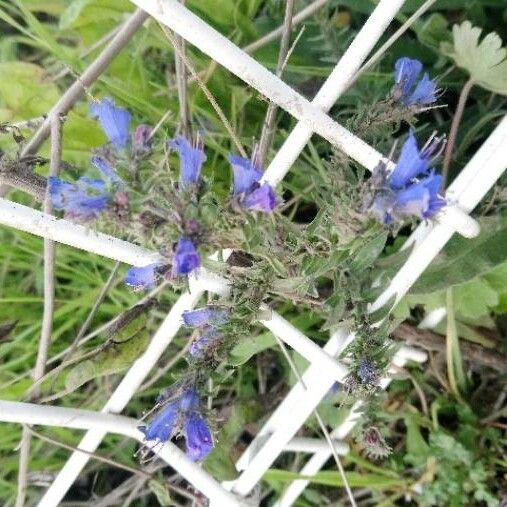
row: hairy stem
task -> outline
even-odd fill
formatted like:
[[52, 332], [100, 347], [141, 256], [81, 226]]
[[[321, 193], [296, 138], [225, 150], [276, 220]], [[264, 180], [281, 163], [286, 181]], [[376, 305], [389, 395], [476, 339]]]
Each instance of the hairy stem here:
[[464, 112], [465, 105], [471, 90], [475, 83], [472, 79], [469, 79], [462, 88], [459, 98], [457, 108], [452, 121], [447, 143], [444, 154], [442, 174], [443, 178], [442, 187], [445, 188], [447, 182], [450, 164], [457, 136], [457, 132]]

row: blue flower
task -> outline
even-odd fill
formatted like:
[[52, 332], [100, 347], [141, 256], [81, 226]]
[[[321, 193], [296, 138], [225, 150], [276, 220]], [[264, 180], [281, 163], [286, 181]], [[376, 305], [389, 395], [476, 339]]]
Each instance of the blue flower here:
[[442, 183], [442, 176], [432, 172], [430, 175], [409, 186], [405, 189], [398, 192], [395, 198], [393, 210], [394, 215], [414, 215], [423, 218], [428, 219], [432, 217], [442, 208], [446, 205], [446, 201], [438, 195], [439, 190]]
[[129, 127], [131, 119], [130, 113], [125, 109], [116, 107], [114, 101], [110, 98], [104, 98], [102, 101], [91, 104], [90, 109], [92, 116], [96, 117], [109, 140], [116, 149], [122, 149], [126, 147], [130, 138]]
[[187, 389], [181, 399], [180, 406], [182, 411], [186, 413], [192, 412], [197, 410], [199, 406], [199, 396], [196, 390], [192, 386], [192, 388]]
[[271, 212], [276, 206], [276, 196], [271, 186], [267, 182], [261, 186], [250, 193], [246, 195], [243, 201], [243, 205], [248, 209], [256, 211]]
[[178, 136], [173, 140], [168, 141], [168, 145], [178, 151], [180, 162], [180, 183], [182, 187], [198, 183], [202, 165], [207, 158], [202, 149], [192, 147], [186, 138], [182, 136]]
[[160, 266], [160, 263], [153, 263], [143, 267], [133, 267], [129, 269], [124, 279], [125, 284], [139, 290], [153, 289], [155, 285], [158, 273], [157, 271]]
[[430, 161], [428, 155], [432, 154], [425, 151], [419, 151], [416, 139], [412, 130], [410, 130], [409, 135], [403, 146], [395, 168], [388, 177], [388, 182], [390, 187], [396, 189], [402, 188], [414, 178], [422, 173], [427, 172]]
[[417, 82], [419, 76], [423, 68], [422, 63], [417, 60], [404, 57], [397, 60], [395, 64], [395, 81], [397, 89], [399, 92], [401, 102], [406, 106], [417, 105], [425, 105], [430, 104], [436, 101], [436, 83], [430, 79], [427, 73]]
[[175, 401], [168, 404], [153, 420], [150, 424], [145, 427], [138, 428], [145, 434], [145, 440], [152, 441], [165, 442], [171, 439], [174, 430], [176, 425], [180, 409], [180, 405], [178, 401]]
[[260, 180], [262, 176], [262, 171], [257, 167], [254, 164], [250, 159], [240, 157], [231, 153], [229, 156], [229, 161], [232, 167], [234, 176], [233, 195], [238, 195], [250, 192], [254, 184]]
[[197, 268], [201, 265], [199, 254], [192, 241], [188, 238], [182, 237], [178, 242], [174, 254], [172, 272], [173, 276], [187, 275]]
[[105, 160], [97, 156], [93, 156], [91, 160], [94, 166], [98, 168], [104, 176], [108, 179], [113, 183], [119, 186], [124, 186], [124, 182], [118, 175], [115, 170], [110, 167]]
[[217, 326], [225, 323], [226, 317], [226, 312], [218, 309], [212, 306], [207, 306], [197, 309], [183, 312], [182, 316], [185, 324], [190, 327], [199, 327], [209, 325]]
[[263, 174], [260, 168], [256, 167], [252, 160], [240, 157], [230, 153], [229, 158], [233, 171], [234, 176], [233, 195], [239, 197], [243, 205], [248, 209], [254, 211], [271, 212], [276, 206], [276, 196], [272, 187], [267, 183], [260, 185], [259, 182]]
[[107, 209], [110, 197], [109, 194], [104, 191], [105, 185], [102, 180], [95, 180], [85, 177], [80, 178], [75, 184], [64, 181], [57, 177], [48, 177], [49, 192], [54, 208], [58, 210], [64, 210], [66, 218], [70, 218], [82, 221], [88, 221], [96, 218]]
[[187, 454], [188, 457], [194, 461], [200, 460], [206, 457], [212, 450], [214, 446], [211, 432], [207, 423], [198, 413], [191, 413], [186, 420], [185, 427]]

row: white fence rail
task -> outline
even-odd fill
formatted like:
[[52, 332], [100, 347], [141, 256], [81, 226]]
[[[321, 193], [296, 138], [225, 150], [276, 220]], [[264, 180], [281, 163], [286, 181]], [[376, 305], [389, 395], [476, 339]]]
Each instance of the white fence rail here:
[[[391, 163], [373, 148], [331, 119], [326, 112], [347, 88], [360, 67], [403, 4], [404, 0], [381, 0], [313, 101], [307, 100], [181, 4], [174, 0], [131, 0], [141, 9], [188, 41], [288, 112], [299, 121], [267, 169], [264, 179], [274, 185], [281, 181], [301, 152], [313, 133], [317, 133], [371, 171], [381, 159]], [[302, 427], [336, 380], [342, 380], [348, 373], [347, 367], [335, 359], [356, 336], [347, 329], [337, 330], [322, 349], [273, 310], [270, 317], [260, 322], [310, 362], [301, 383], [297, 383], [273, 413], [238, 462], [236, 467], [242, 472], [237, 480], [221, 485], [169, 442], [160, 451], [160, 456], [192, 484], [210, 498], [214, 507], [250, 505], [249, 494], [281, 452], [308, 452], [313, 455], [301, 470], [302, 476], [317, 473], [332, 454], [326, 442], [312, 439], [297, 439], [294, 434]], [[182, 313], [195, 305], [206, 291], [223, 294], [228, 290], [227, 281], [202, 269], [190, 281], [190, 290], [180, 296], [153, 337], [146, 351], [130, 368], [100, 413], [12, 402], [0, 401], [0, 421], [61, 426], [87, 430], [78, 448], [85, 451], [94, 452], [108, 432], [119, 433], [138, 440], [143, 440], [132, 419], [114, 415], [123, 410], [180, 329]], [[449, 188], [446, 196], [452, 204], [438, 216], [436, 223], [421, 224], [406, 243], [414, 247], [408, 259], [385, 291], [371, 306], [373, 312], [394, 299], [399, 301], [456, 231], [470, 238], [478, 233], [478, 225], [468, 215], [506, 169], [507, 118], [504, 118]], [[132, 244], [0, 198], [0, 224], [11, 227], [132, 265], [145, 265], [157, 259], [158, 254]], [[53, 507], [59, 504], [89, 459], [88, 454], [75, 450], [40, 502], [38, 507]], [[332, 432], [338, 454], [347, 454], [348, 446], [342, 441], [356, 424], [358, 402], [343, 423]], [[278, 507], [291, 506], [307, 485], [308, 480], [297, 480], [288, 487], [278, 501]], [[413, 348], [402, 347], [393, 360], [393, 366], [402, 366], [409, 360], [424, 362], [426, 354]], [[144, 14], [139, 12], [123, 29], [129, 37], [143, 22]], [[40, 131], [31, 143], [34, 150], [40, 143], [43, 135]], [[386, 377], [380, 383], [384, 389], [391, 381]], [[77, 99], [76, 90], [68, 105]]]

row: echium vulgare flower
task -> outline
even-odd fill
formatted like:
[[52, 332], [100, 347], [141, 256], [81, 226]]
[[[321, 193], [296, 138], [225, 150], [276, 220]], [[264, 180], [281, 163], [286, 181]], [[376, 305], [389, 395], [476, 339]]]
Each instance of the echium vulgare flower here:
[[402, 57], [397, 60], [395, 64], [395, 86], [393, 92], [394, 98], [399, 100], [405, 107], [428, 105], [434, 103], [437, 99], [437, 87], [435, 82], [431, 80], [428, 74], [424, 73], [422, 78], [418, 79], [423, 67], [422, 63], [419, 60]]
[[411, 130], [403, 146], [397, 164], [389, 175], [383, 165], [375, 171], [373, 178], [381, 185], [375, 196], [370, 211], [382, 222], [387, 225], [400, 220], [405, 216], [410, 215], [426, 219], [432, 218], [447, 202], [438, 194], [442, 181], [442, 177], [429, 168], [433, 158], [440, 153], [442, 144], [440, 139], [436, 138], [430, 139], [423, 148], [419, 151], [414, 134]]
[[205, 355], [208, 348], [222, 338], [221, 333], [216, 329], [226, 322], [227, 316], [227, 312], [211, 305], [190, 311], [184, 312], [182, 316], [185, 325], [199, 329], [199, 335], [192, 343], [189, 349], [190, 355], [197, 359], [202, 359]]
[[78, 221], [85, 222], [95, 219], [102, 213], [108, 209], [113, 199], [114, 194], [118, 195], [122, 194], [122, 199], [127, 197], [123, 192], [124, 183], [113, 169], [102, 159], [98, 157], [93, 157], [92, 162], [100, 171], [106, 180], [94, 179], [87, 177], [80, 177], [75, 183], [71, 183], [56, 177], [48, 177], [49, 191], [53, 206], [56, 210], [63, 210], [65, 218], [74, 219]]
[[177, 151], [180, 159], [180, 184], [182, 188], [197, 184], [201, 173], [202, 166], [206, 159], [206, 156], [198, 141], [194, 147], [184, 136], [179, 135], [174, 139], [167, 142], [169, 146]]
[[159, 274], [159, 270], [162, 266], [162, 264], [157, 262], [158, 263], [152, 263], [148, 265], [140, 267], [133, 267], [129, 269], [124, 279], [125, 284], [137, 290], [145, 290], [154, 288]]
[[201, 265], [200, 256], [194, 244], [190, 238], [185, 237], [181, 237], [178, 242], [175, 249], [173, 258], [172, 273], [173, 276], [187, 275], [197, 268]]
[[246, 208], [253, 211], [270, 212], [274, 209], [277, 203], [275, 192], [269, 183], [260, 183], [262, 176], [262, 170], [256, 166], [253, 160], [230, 154], [229, 161], [232, 167], [234, 176], [233, 195], [238, 198], [240, 203]]
[[104, 132], [115, 149], [120, 150], [126, 148], [130, 139], [129, 125], [130, 127], [131, 115], [127, 110], [116, 106], [112, 98], [107, 97], [90, 105], [90, 112], [99, 122]]
[[147, 426], [143, 426], [139, 428], [145, 434], [145, 441], [153, 441], [157, 443], [163, 443], [169, 441], [179, 430], [184, 434], [186, 441], [186, 452], [188, 457], [195, 461], [203, 459], [211, 452], [214, 446], [213, 440], [210, 428], [202, 414], [199, 407], [199, 396], [194, 388], [189, 388], [182, 395], [170, 401], [155, 417]]

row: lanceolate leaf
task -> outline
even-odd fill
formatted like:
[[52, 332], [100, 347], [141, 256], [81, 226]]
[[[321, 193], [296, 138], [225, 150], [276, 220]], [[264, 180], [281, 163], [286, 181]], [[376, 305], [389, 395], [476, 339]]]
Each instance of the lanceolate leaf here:
[[144, 351], [149, 339], [149, 335], [145, 327], [146, 316], [144, 315], [132, 322], [124, 328], [116, 335], [114, 340], [109, 340], [102, 349], [98, 351], [96, 355], [70, 368], [65, 378], [65, 387], [68, 392], [76, 389], [85, 383], [95, 378], [111, 374], [117, 373], [129, 367], [140, 355]]
[[507, 49], [503, 47], [501, 38], [493, 31], [479, 41], [483, 29], [473, 26], [468, 20], [459, 25], [454, 25], [453, 30], [454, 43], [452, 48], [447, 44], [442, 45], [443, 50], [454, 59], [458, 66], [467, 70], [474, 81], [481, 86], [496, 93], [507, 95]]
[[436, 258], [410, 291], [411, 295], [419, 295], [433, 293], [454, 286], [463, 284], [489, 272], [494, 268], [507, 261], [507, 217], [488, 217], [480, 220], [481, 232], [477, 238], [471, 240], [455, 235], [441, 254]]

